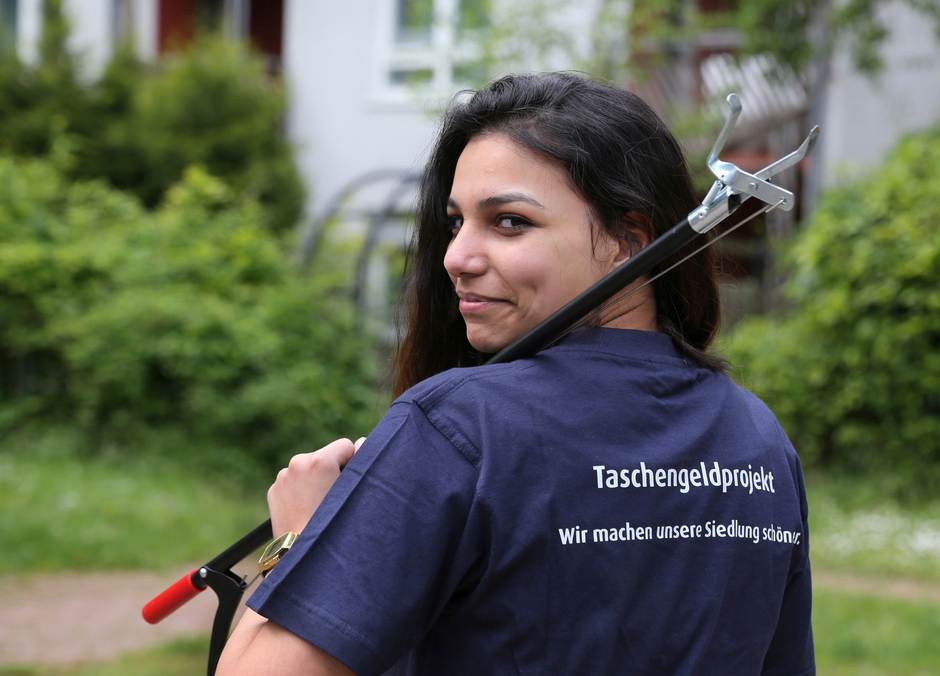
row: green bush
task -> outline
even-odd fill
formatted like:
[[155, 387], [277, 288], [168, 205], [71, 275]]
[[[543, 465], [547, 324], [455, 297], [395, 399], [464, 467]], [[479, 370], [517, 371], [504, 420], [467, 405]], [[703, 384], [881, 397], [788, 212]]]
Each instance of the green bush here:
[[265, 209], [266, 224], [278, 232], [293, 227], [300, 218], [305, 197], [303, 185], [294, 164], [292, 151], [281, 129], [285, 105], [283, 93], [264, 71], [262, 61], [239, 42], [209, 37], [196, 42], [185, 53], [166, 61], [155, 75], [142, 81], [134, 96], [132, 115], [136, 144], [148, 172], [147, 182], [134, 189], [146, 202], [152, 203], [161, 197], [167, 186], [178, 180], [186, 166], [197, 162], [243, 195], [257, 199]]
[[95, 444], [108, 437], [126, 441], [150, 428], [178, 427], [197, 440], [214, 440], [224, 446], [240, 446], [275, 465], [293, 450], [368, 431], [375, 419], [374, 370], [369, 343], [354, 332], [350, 308], [331, 280], [320, 277], [301, 278], [293, 272], [276, 236], [259, 225], [260, 209], [202, 170], [192, 169], [155, 212], [148, 212], [134, 199], [94, 181], [71, 184], [47, 162], [0, 159], [0, 372], [0, 429], [48, 420], [77, 423]]
[[149, 206], [157, 204], [168, 186], [181, 178], [180, 174], [154, 188], [154, 179], [140, 147], [140, 128], [134, 117], [134, 101], [137, 90], [153, 75], [152, 68], [137, 59], [132, 43], [122, 43], [117, 46], [100, 79], [81, 91], [88, 98], [84, 115], [78, 116], [73, 109], [67, 131], [70, 135], [69, 149], [72, 153], [69, 176], [78, 180], [102, 178], [116, 188], [130, 192], [143, 199], [150, 193]]
[[42, 30], [38, 48], [38, 57], [36, 66], [23, 64], [11, 53], [0, 58], [0, 152], [28, 156], [47, 156], [56, 140], [63, 132], [72, 135], [77, 146], [94, 141], [102, 130], [111, 127], [114, 115], [125, 115], [128, 109], [109, 109], [97, 105], [97, 85], [86, 85], [79, 80], [80, 62], [69, 50], [67, 44], [70, 26], [62, 10], [62, 0], [49, 0], [41, 5]]
[[302, 215], [306, 192], [283, 128], [285, 97], [281, 84], [264, 73], [263, 60], [242, 43], [215, 37], [201, 37], [184, 52], [151, 67], [136, 60], [131, 45], [120, 45], [101, 78], [90, 84], [79, 81], [80, 61], [67, 49], [68, 23], [62, 13], [60, 0], [43, 3], [43, 35], [37, 66], [27, 66], [9, 57], [0, 59], [0, 152], [40, 158], [53, 154], [57, 143], [68, 161], [60, 163], [72, 179], [103, 178], [113, 186], [136, 194], [149, 208], [157, 205], [190, 165], [200, 165], [244, 196], [255, 199], [263, 206], [261, 217], [266, 226], [281, 233], [295, 226]]
[[793, 309], [786, 318], [745, 321], [726, 343], [727, 352], [745, 382], [775, 410], [805, 460], [844, 469], [880, 473], [927, 487], [940, 479], [940, 239], [936, 235], [940, 214], [940, 128], [904, 140], [876, 175], [826, 193], [812, 221], [799, 234], [787, 256], [792, 276], [785, 291]]

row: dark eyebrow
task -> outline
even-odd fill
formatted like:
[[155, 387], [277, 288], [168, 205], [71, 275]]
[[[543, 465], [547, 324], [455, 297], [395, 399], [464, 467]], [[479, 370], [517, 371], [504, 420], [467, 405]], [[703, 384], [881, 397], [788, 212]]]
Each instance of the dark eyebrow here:
[[[529, 204], [542, 209], [546, 208], [541, 203], [532, 197], [524, 193], [512, 192], [489, 196], [477, 203], [478, 208], [483, 210], [510, 203], [521, 202]], [[448, 198], [448, 206], [459, 210], [459, 206], [453, 198]]]

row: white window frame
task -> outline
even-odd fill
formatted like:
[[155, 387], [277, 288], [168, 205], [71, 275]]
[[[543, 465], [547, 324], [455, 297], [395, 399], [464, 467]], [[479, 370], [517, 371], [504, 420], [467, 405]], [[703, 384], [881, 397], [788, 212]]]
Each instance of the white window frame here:
[[[479, 57], [480, 51], [478, 46], [472, 39], [458, 41], [457, 30], [459, 0], [432, 0], [432, 15], [430, 41], [426, 44], [411, 44], [399, 41], [397, 35], [399, 3], [395, 0], [384, 0], [380, 5], [378, 26], [380, 34], [377, 40], [377, 63], [373, 85], [374, 98], [377, 103], [408, 107], [447, 100], [468, 83], [456, 81], [455, 72], [458, 67]], [[395, 69], [408, 70], [428, 70], [431, 74], [430, 82], [425, 85], [414, 85], [391, 82], [390, 74]]]

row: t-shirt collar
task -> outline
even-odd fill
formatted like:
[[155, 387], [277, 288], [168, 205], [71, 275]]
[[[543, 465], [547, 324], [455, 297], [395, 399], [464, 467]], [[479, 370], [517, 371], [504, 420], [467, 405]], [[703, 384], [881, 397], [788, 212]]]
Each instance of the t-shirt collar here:
[[672, 340], [667, 334], [657, 331], [650, 331], [604, 327], [585, 327], [565, 337], [557, 346], [562, 347], [581, 347], [606, 348], [617, 353], [642, 358], [652, 359], [666, 357], [677, 359], [683, 359], [675, 347]]

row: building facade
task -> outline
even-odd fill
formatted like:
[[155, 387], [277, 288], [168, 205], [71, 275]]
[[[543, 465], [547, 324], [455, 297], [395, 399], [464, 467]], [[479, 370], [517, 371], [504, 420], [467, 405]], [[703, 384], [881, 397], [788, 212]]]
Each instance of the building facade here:
[[[479, 37], [498, 25], [516, 25], [499, 17], [509, 7], [520, 7], [506, 0], [348, 0], [342, 3], [307, 0], [62, 0], [72, 25], [71, 46], [82, 58], [88, 79], [101, 72], [119, 41], [131, 37], [140, 56], [151, 61], [172, 54], [202, 30], [218, 30], [250, 42], [265, 58], [269, 72], [283, 77], [289, 94], [286, 127], [309, 191], [308, 216], [301, 238], [301, 258], [310, 257], [325, 217], [342, 209], [344, 222], [355, 232], [377, 225], [376, 214], [384, 215], [381, 231], [370, 240], [356, 276], [357, 290], [389, 278], [382, 259], [367, 260], [372, 247], [400, 246], [407, 236], [407, 215], [414, 198], [414, 177], [423, 165], [436, 132], [440, 112], [455, 93], [479, 78]], [[801, 187], [810, 199], [827, 185], [875, 168], [901, 136], [940, 120], [940, 46], [930, 24], [903, 3], [883, 7], [890, 34], [883, 47], [885, 70], [873, 80], [855, 71], [845, 53], [834, 53], [824, 88], [811, 101], [798, 81], [782, 84], [767, 77], [768, 66], [757, 58], [741, 64], [733, 60], [738, 39], [726, 30], [712, 31], [675, 51], [668, 68], [650, 62], [651, 77], [633, 84], [656, 108], [668, 101], [692, 101], [733, 89], [741, 93], [745, 106], [743, 142], [729, 148], [729, 158], [752, 170], [795, 146], [813, 123], [824, 129]], [[34, 62], [41, 29], [41, 0], [0, 0], [0, 49], [14, 50], [23, 61]], [[730, 300], [743, 308], [768, 307], [753, 281], [770, 288], [766, 242], [753, 235], [726, 244], [725, 255], [740, 262], [737, 288], [746, 298]], [[579, 49], [585, 49], [605, 0], [539, 0], [554, 9], [548, 20]], [[787, 214], [777, 214], [767, 224], [768, 236], [789, 232]], [[696, 0], [701, 11], [728, 9], [733, 0]], [[642, 64], [646, 53], [629, 45], [621, 53]], [[385, 292], [363, 294], [384, 304]], [[565, 68], [572, 64], [555, 60], [550, 67]]]
[[[475, 56], [472, 37], [475, 31], [485, 31], [494, 11], [490, 0], [351, 0], [342, 3], [301, 0], [64, 0], [72, 25], [72, 47], [82, 56], [88, 78], [101, 71], [119, 40], [131, 35], [142, 58], [155, 59], [186, 43], [201, 28], [217, 28], [251, 41], [267, 58], [270, 71], [282, 73], [289, 88], [288, 134], [297, 146], [300, 165], [312, 191], [311, 214], [352, 180], [377, 168], [413, 170], [421, 166], [435, 131], [440, 110], [454, 93], [474, 80]], [[891, 33], [884, 47], [885, 71], [874, 81], [855, 71], [844, 53], [834, 54], [823, 107], [813, 113], [824, 130], [816, 158], [821, 186], [875, 166], [902, 135], [940, 119], [940, 48], [928, 21], [899, 2], [883, 8]], [[25, 62], [35, 61], [42, 0], [0, 0], [0, 36]], [[564, 16], [573, 40], [589, 31], [599, 0], [576, 2], [583, 10]], [[690, 85], [701, 90], [704, 74], [700, 57]], [[732, 43], [704, 48], [698, 57], [718, 54]]]

